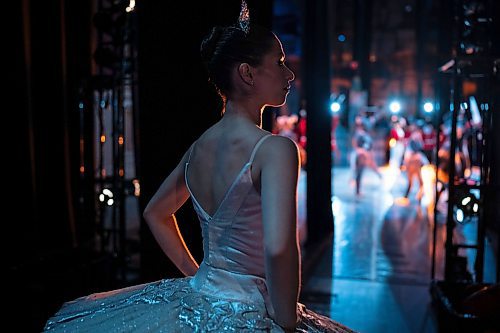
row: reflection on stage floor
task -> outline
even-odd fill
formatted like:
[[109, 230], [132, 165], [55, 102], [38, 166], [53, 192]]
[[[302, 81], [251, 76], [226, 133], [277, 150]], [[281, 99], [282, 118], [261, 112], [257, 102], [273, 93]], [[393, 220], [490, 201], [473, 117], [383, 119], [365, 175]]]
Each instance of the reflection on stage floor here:
[[[334, 167], [332, 175], [332, 208], [334, 216], [334, 239], [318, 261], [313, 271], [305, 278], [300, 300], [309, 307], [361, 332], [424, 332], [428, 333], [437, 332], [436, 319], [431, 306], [430, 288], [432, 263], [434, 212], [434, 198], [433, 169], [424, 170], [424, 194], [420, 201], [416, 197], [416, 189], [412, 189], [408, 198], [404, 197], [408, 183], [405, 172], [381, 166], [382, 179], [369, 169], [362, 178], [361, 195], [356, 196], [352, 174], [350, 168]], [[443, 279], [444, 265], [445, 218], [439, 217], [437, 221], [435, 280]], [[299, 186], [299, 230], [305, 230], [305, 196], [306, 172], [302, 171]], [[484, 281], [494, 282], [495, 272], [493, 253], [487, 239]], [[475, 241], [475, 225], [466, 224], [455, 227], [455, 238]], [[474, 250], [467, 254], [470, 267], [474, 261]]]

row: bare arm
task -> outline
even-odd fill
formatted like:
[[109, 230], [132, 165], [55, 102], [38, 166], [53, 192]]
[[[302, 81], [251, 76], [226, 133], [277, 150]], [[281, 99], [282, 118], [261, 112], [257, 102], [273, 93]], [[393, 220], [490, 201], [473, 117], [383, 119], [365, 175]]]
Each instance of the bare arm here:
[[285, 328], [294, 328], [297, 321], [297, 303], [300, 290], [300, 256], [297, 231], [297, 185], [300, 159], [296, 145], [289, 139], [278, 136], [268, 139], [262, 150], [261, 189], [266, 267], [266, 278], [275, 314], [274, 320], [281, 326]]
[[190, 276], [195, 274], [199, 267], [186, 245], [179, 231], [174, 213], [184, 204], [189, 197], [189, 193], [185, 184], [184, 177], [184, 166], [187, 159], [187, 152], [177, 166], [164, 181], [149, 202], [143, 214], [144, 217], [153, 235], [163, 251], [183, 274]]

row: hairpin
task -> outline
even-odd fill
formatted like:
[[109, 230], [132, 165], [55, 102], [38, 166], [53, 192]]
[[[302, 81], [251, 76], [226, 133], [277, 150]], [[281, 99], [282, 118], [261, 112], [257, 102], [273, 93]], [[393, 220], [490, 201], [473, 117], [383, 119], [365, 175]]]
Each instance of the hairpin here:
[[242, 0], [241, 4], [241, 8], [238, 20], [238, 26], [241, 30], [247, 34], [249, 34], [248, 33], [250, 29], [250, 15], [249, 10], [247, 4], [245, 0]]

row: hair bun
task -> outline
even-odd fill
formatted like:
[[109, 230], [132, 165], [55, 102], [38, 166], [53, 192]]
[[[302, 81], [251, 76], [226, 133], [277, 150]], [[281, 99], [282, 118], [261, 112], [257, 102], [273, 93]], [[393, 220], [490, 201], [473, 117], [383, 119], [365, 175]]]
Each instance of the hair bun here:
[[208, 36], [204, 38], [201, 44], [201, 57], [206, 64], [210, 63], [216, 51], [219, 42], [224, 32], [224, 27], [217, 26], [213, 28]]

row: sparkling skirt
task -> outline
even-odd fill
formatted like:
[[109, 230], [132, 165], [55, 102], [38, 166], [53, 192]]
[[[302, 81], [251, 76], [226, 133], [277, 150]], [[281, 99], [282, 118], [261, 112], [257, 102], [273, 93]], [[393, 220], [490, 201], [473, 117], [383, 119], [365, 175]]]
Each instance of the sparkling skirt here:
[[[48, 320], [44, 328], [44, 332], [283, 332], [282, 328], [275, 323], [268, 315], [265, 305], [225, 299], [199, 292], [190, 285], [191, 276], [186, 278], [167, 279], [145, 284], [87, 296], [65, 303], [55, 315]], [[299, 304], [300, 323], [295, 332], [354, 332], [348, 328], [326, 317], [309, 310], [304, 305]]]

